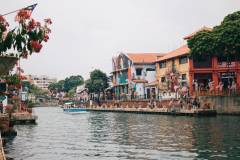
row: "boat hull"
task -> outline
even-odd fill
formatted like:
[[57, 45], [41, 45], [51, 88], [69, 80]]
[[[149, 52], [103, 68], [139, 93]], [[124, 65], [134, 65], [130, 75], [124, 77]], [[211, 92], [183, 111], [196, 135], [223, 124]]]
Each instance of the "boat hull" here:
[[84, 113], [88, 111], [84, 108], [63, 108], [63, 111], [69, 113]]

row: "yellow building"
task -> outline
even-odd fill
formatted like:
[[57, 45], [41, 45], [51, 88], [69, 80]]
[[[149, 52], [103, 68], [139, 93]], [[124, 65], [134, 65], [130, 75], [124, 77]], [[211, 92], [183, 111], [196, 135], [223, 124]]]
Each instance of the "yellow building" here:
[[166, 91], [169, 92], [173, 92], [175, 87], [180, 86], [189, 85], [189, 58], [188, 60], [189, 49], [187, 45], [184, 45], [179, 48], [168, 53], [164, 56], [159, 58], [156, 62], [156, 76], [158, 83], [159, 91], [162, 92]]

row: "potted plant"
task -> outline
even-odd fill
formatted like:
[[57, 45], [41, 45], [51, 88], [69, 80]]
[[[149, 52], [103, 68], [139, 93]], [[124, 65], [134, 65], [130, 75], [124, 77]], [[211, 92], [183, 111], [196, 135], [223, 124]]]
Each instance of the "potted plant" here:
[[50, 30], [49, 26], [52, 22], [51, 19], [45, 19], [44, 21], [44, 25], [37, 21], [32, 18], [31, 17], [31, 12], [28, 11], [30, 10], [23, 9], [19, 11], [18, 10], [15, 20], [18, 24], [18, 26], [13, 29], [9, 29], [9, 24], [3, 16], [0, 16], [0, 76], [9, 74], [10, 69], [11, 71], [19, 58], [26, 58], [33, 53], [39, 53], [42, 47], [42, 43], [48, 41], [51, 30]]

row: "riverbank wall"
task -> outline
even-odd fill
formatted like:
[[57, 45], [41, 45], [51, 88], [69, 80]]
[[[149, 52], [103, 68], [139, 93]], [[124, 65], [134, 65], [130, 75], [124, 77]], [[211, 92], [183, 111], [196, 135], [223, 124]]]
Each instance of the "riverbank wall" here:
[[[180, 103], [179, 102], [178, 100], [170, 101], [172, 100], [160, 100], [162, 101], [156, 100], [149, 100], [143, 99], [145, 100], [119, 100], [103, 101], [99, 102], [101, 103], [91, 102], [86, 104], [86, 107], [90, 108], [94, 107], [93, 108], [131, 108], [148, 108], [152, 109], [163, 108], [169, 109], [174, 108], [179, 108], [187, 110], [189, 110], [193, 108], [193, 106], [189, 103], [184, 102]], [[200, 103], [199, 109], [214, 109], [214, 107], [208, 102], [210, 101], [207, 101]]]
[[[176, 101], [171, 104], [170, 105], [170, 100], [161, 100], [163, 101], [155, 100], [152, 101], [148, 100], [113, 100], [109, 101], [102, 101], [98, 103], [93, 102], [92, 104], [88, 103], [87, 106], [89, 108], [105, 108], [109, 109], [114, 108], [133, 109], [137, 110], [138, 109], [148, 109], [152, 110], [157, 109], [162, 109], [171, 110], [171, 108], [176, 108], [176, 109], [180, 108], [183, 110], [191, 110], [192, 106], [189, 104], [184, 103], [180, 104]], [[232, 115], [240, 115], [240, 97], [236, 96], [201, 96], [199, 97], [200, 105], [199, 109], [212, 109], [216, 110], [217, 114]]]
[[1, 134], [3, 137], [6, 136], [16, 136], [17, 134], [18, 133], [14, 130], [13, 126], [14, 127], [12, 122], [9, 117], [8, 114], [0, 114], [0, 128]]
[[3, 135], [9, 131], [10, 130], [10, 126], [9, 128], [10, 124], [10, 120], [8, 115], [6, 114], [0, 114], [0, 130], [2, 135]]
[[92, 111], [113, 112], [122, 112], [129, 113], [150, 114], [154, 114], [171, 115], [175, 115], [196, 116], [215, 116], [216, 114], [216, 110], [215, 110], [209, 106], [203, 105], [202, 105], [198, 108], [193, 108], [191, 105], [187, 104], [183, 104], [177, 103], [180, 101], [159, 101], [139, 100], [132, 100], [130, 101], [106, 101], [99, 103], [89, 103], [86, 107], [87, 111]]
[[4, 152], [2, 140], [1, 135], [0, 133], [0, 160], [6, 160]]
[[108, 108], [95, 107], [91, 108], [86, 108], [87, 111], [92, 111], [109, 112], [117, 112], [128, 113], [145, 114], [150, 114], [165, 115], [182, 116], [216, 116], [216, 111], [211, 109], [189, 109], [191, 110], [185, 109], [176, 109], [158, 108], [153, 109], [147, 108]]
[[202, 96], [198, 98], [200, 98], [200, 101], [205, 102], [209, 102], [216, 110], [218, 114], [235, 115], [240, 115], [240, 97], [236, 96]]

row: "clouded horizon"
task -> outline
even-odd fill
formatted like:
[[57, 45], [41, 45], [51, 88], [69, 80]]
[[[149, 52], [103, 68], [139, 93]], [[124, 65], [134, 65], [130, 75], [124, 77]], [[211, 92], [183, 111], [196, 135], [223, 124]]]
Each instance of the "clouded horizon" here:
[[[109, 74], [112, 68], [111, 59], [120, 52], [134, 52], [138, 53], [147, 52], [168, 52], [186, 43], [182, 38], [204, 26], [212, 27], [219, 24], [226, 15], [239, 10], [240, 4], [240, 0], [177, 0], [84, 0], [70, 0], [66, 1], [48, 0], [35, 1], [31, 0], [15, 0], [3, 1], [0, 10], [1, 14], [31, 5], [31, 4], [38, 3], [32, 15], [35, 19], [40, 20], [50, 17], [54, 23], [51, 27], [52, 31], [49, 42], [43, 45], [41, 52], [34, 54], [26, 60], [22, 60], [22, 66], [26, 74], [46, 75], [60, 79], [64, 78], [71, 75], [82, 75], [85, 79], [89, 77], [89, 72], [95, 69], [100, 69]], [[7, 20], [12, 18], [10, 15]]]

